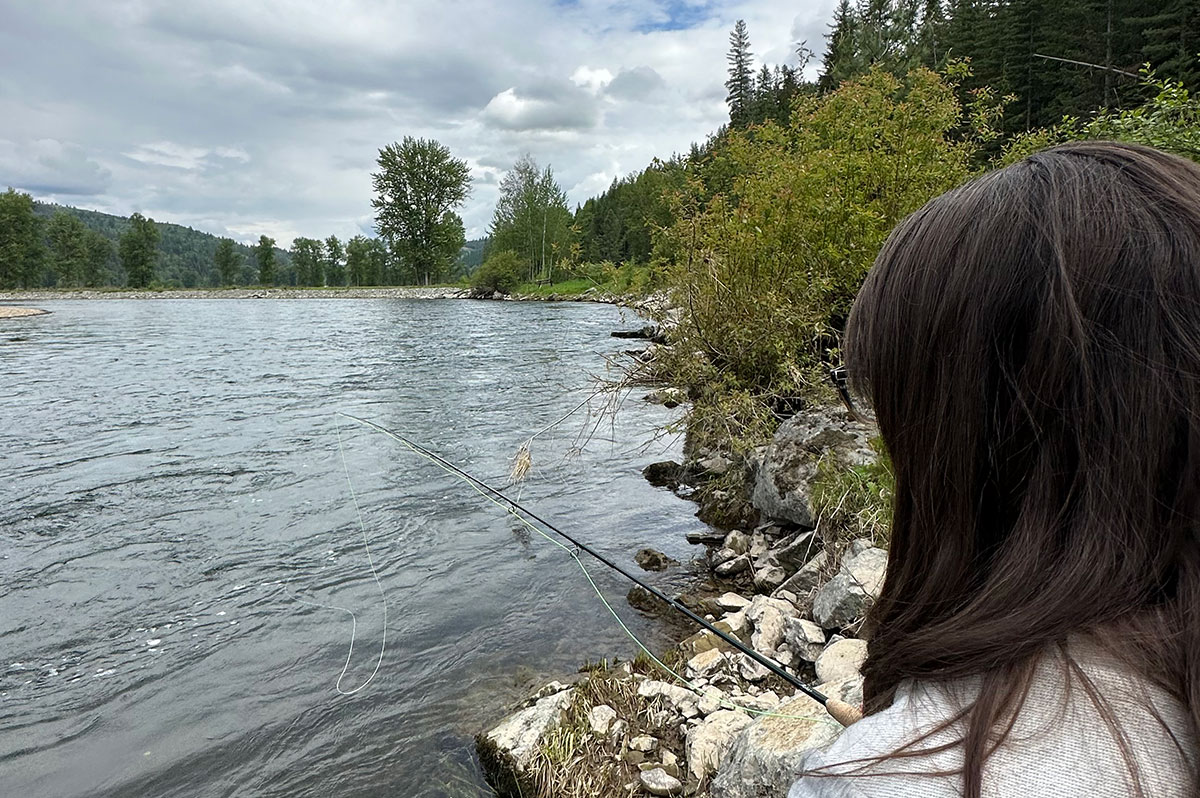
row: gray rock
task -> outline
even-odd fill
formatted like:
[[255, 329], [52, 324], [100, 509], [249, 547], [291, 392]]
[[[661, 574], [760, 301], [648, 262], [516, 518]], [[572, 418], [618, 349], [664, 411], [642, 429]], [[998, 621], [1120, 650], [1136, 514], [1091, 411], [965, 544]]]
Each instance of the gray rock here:
[[699, 724], [688, 732], [686, 744], [686, 752], [689, 770], [693, 774], [702, 779], [710, 776], [717, 771], [730, 744], [737, 733], [751, 723], [751, 719], [744, 713], [731, 710], [718, 710], [709, 715]]
[[635, 553], [635, 561], [643, 570], [650, 571], [661, 571], [666, 569], [672, 565], [679, 564], [673, 559], [661, 552], [651, 548], [642, 548]]
[[786, 620], [785, 633], [785, 639], [793, 651], [802, 659], [809, 662], [815, 662], [824, 650], [826, 637], [822, 628], [813, 622], [803, 618], [790, 618]]
[[727, 561], [723, 562], [714, 569], [714, 573], [719, 576], [726, 578], [739, 574], [749, 569], [750, 565], [750, 560], [748, 556], [744, 554], [735, 557]]
[[751, 538], [746, 533], [739, 530], [731, 530], [724, 540], [724, 548], [734, 551], [734, 556], [748, 553], [751, 546]]
[[755, 531], [751, 537], [750, 547], [748, 552], [752, 559], [756, 560], [766, 554], [770, 549], [770, 544], [767, 537], [761, 531]]
[[682, 714], [689, 705], [693, 707], [698, 703], [698, 696], [691, 691], [679, 686], [656, 680], [647, 680], [638, 685], [638, 695], [643, 698], [651, 699], [662, 698], [677, 711]]
[[711, 456], [703, 459], [698, 462], [699, 467], [709, 474], [715, 476], [720, 476], [726, 474], [734, 464], [731, 459], [719, 454], [715, 454]]
[[752, 647], [757, 651], [765, 655], [770, 656], [784, 639], [788, 617], [778, 606], [765, 606], [757, 616], [751, 638]]
[[602, 704], [592, 708], [588, 714], [589, 725], [592, 732], [598, 735], [605, 735], [609, 732], [611, 723], [618, 717], [616, 712], [612, 707]]
[[641, 772], [639, 777], [642, 787], [653, 796], [669, 796], [682, 795], [684, 791], [683, 785], [678, 779], [671, 775], [663, 767], [657, 767], [653, 769]]
[[782, 567], [772, 562], [768, 562], [754, 572], [754, 587], [761, 592], [769, 593], [780, 587], [788, 577], [788, 572]]
[[643, 476], [652, 485], [656, 487], [674, 488], [682, 482], [685, 477], [686, 467], [676, 461], [663, 461], [647, 465], [643, 470]]
[[848, 574], [840, 573], [818, 590], [813, 600], [812, 614], [815, 621], [825, 629], [843, 628], [851, 625], [865, 614], [869, 601], [869, 597], [860, 585]]
[[567, 689], [539, 699], [532, 705], [510, 716], [486, 734], [486, 739], [502, 757], [508, 759], [518, 774], [522, 774], [531, 762], [545, 735], [557, 727], [561, 721], [563, 713], [570, 704], [574, 689]]
[[696, 544], [719, 544], [724, 542], [726, 534], [712, 527], [707, 526], [692, 530], [686, 533], [686, 538], [689, 543]]
[[632, 750], [648, 753], [655, 751], [658, 747], [659, 743], [658, 739], [652, 736], [645, 735], [632, 738], [629, 742], [629, 748]]
[[717, 670], [727, 663], [727, 659], [724, 653], [718, 649], [710, 649], [694, 656], [687, 663], [687, 672], [690, 679], [709, 678]]
[[776, 561], [790, 572], [794, 572], [801, 568], [822, 550], [821, 540], [814, 530], [807, 530], [798, 533], [783, 545], [773, 550], [773, 554]]
[[698, 704], [698, 712], [703, 715], [708, 715], [718, 710], [728, 700], [726, 694], [718, 688], [710, 686], [704, 689], [700, 700]]
[[772, 715], [763, 716], [746, 725], [732, 740], [711, 787], [712, 798], [782, 798], [796, 779], [806, 753], [811, 749], [826, 746], [841, 733], [842, 727], [830, 718], [821, 706], [807, 696], [799, 695], [777, 707]]
[[780, 425], [771, 443], [754, 464], [754, 483], [751, 499], [754, 506], [766, 518], [784, 521], [810, 528], [816, 525], [811, 503], [811, 485], [822, 457], [833, 456], [850, 466], [867, 464], [876, 458], [869, 441], [876, 433], [874, 428], [849, 420], [845, 411], [837, 407], [807, 411], [792, 417]]
[[849, 556], [855, 556], [867, 549], [874, 547], [873, 541], [869, 538], [857, 538], [850, 543], [848, 548]]
[[861, 667], [867, 656], [867, 643], [863, 640], [850, 638], [837, 641], [828, 646], [816, 660], [815, 667], [818, 682], [833, 682], [845, 680], [859, 675]]
[[769, 669], [755, 660], [742, 653], [738, 668], [740, 674], [745, 681], [755, 682], [765, 680], [770, 674]]
[[886, 572], [888, 555], [885, 550], [871, 546], [865, 546], [843, 562], [841, 571], [850, 575], [862, 588], [867, 595], [873, 600], [878, 597]]
[[742, 553], [726, 546], [721, 547], [712, 551], [709, 556], [709, 562], [714, 568], [724, 563], [739, 557]]
[[736, 593], [730, 592], [726, 592], [717, 598], [717, 603], [723, 610], [734, 612], [744, 609], [751, 601]]
[[757, 595], [752, 598], [750, 605], [745, 610], [747, 618], [752, 624], [757, 624], [762, 615], [769, 609], [776, 609], [787, 617], [798, 617], [798, 612], [794, 606], [788, 602], [780, 599], [761, 595]]
[[822, 572], [825, 567], [828, 557], [826, 551], [820, 551], [782, 584], [778, 587], [777, 591], [788, 591], [802, 597], [806, 596], [819, 586]]

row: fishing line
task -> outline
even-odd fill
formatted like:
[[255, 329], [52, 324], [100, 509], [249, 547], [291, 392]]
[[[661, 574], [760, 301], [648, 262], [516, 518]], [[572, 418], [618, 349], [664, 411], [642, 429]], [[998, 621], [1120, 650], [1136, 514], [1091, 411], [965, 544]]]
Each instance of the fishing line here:
[[[668, 666], [651, 651], [626, 624], [602, 592], [579, 555], [579, 551], [586, 551], [687, 615], [767, 667], [823, 706], [843, 727], [857, 719], [854, 708], [837, 699], [826, 696], [782, 671], [779, 665], [768, 660], [742, 645], [735, 644], [726, 635], [695, 615], [594, 552], [585, 547], [503, 494], [450, 463], [435, 453], [376, 423], [352, 415], [338, 412], [343, 416], [386, 435], [443, 470], [463, 481], [482, 497], [515, 518], [526, 527], [559, 548], [574, 560], [599, 599], [623, 631], [651, 661], [699, 697], [703, 698], [700, 688]], [[814, 720], [809, 716], [797, 716], [739, 705], [723, 697], [719, 705], [763, 716], [799, 720]], [[534, 518], [572, 543], [574, 547], [569, 547], [533, 523], [527, 515]]]
[[357, 619], [355, 614], [350, 608], [303, 599], [293, 593], [292, 598], [303, 604], [344, 612], [350, 616], [352, 624], [351, 636], [345, 664], [335, 684], [335, 689], [339, 695], [348, 696], [356, 694], [368, 686], [379, 672], [386, 649], [387, 607], [386, 597], [371, 554], [366, 527], [346, 460], [339, 423], [335, 428], [342, 467], [355, 511], [371, 573], [379, 593], [383, 616], [380, 652], [372, 673], [362, 684], [348, 691], [341, 686], [346, 677], [352, 661], [357, 629]]

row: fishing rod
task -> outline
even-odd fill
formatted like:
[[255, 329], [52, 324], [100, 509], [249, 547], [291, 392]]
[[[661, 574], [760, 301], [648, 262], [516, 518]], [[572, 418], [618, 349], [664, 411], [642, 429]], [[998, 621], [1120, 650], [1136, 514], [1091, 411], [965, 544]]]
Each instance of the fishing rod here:
[[861, 710], [835, 697], [827, 696], [789, 673], [771, 659], [761, 654], [735, 637], [725, 632], [589, 546], [570, 535], [499, 490], [467, 472], [436, 453], [405, 437], [372, 421], [345, 413], [338, 414], [385, 434], [458, 476], [564, 539], [579, 550], [585, 552], [610, 569], [617, 572], [750, 658], [816, 701], [841, 725], [848, 726], [861, 718]]

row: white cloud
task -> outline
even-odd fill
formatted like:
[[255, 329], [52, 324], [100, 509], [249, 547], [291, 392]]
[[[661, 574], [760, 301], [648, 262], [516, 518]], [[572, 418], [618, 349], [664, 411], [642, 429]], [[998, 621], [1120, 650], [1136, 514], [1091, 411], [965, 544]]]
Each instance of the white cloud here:
[[593, 69], [587, 66], [579, 66], [571, 76], [570, 80], [578, 86], [586, 88], [594, 92], [599, 91], [613, 81], [613, 74], [606, 68]]

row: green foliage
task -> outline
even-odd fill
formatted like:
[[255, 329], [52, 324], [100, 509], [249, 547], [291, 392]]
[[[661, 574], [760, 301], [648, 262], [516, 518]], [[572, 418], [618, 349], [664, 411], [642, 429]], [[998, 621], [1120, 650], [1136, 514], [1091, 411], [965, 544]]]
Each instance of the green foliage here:
[[465, 241], [462, 219], [453, 211], [467, 198], [469, 190], [469, 169], [465, 161], [453, 158], [448, 148], [433, 140], [405, 137], [402, 142], [393, 143], [381, 149], [377, 160], [379, 171], [372, 174], [377, 229], [403, 264], [411, 282], [437, 282], [448, 273]]
[[509, 250], [492, 253], [472, 276], [470, 283], [474, 292], [484, 294], [495, 292], [508, 295], [522, 282], [525, 272], [525, 264], [520, 256]]
[[9, 189], [0, 196], [0, 288], [36, 287], [36, 281], [40, 273], [45, 254], [42, 241], [40, 220], [35, 216], [33, 198], [28, 194]]
[[324, 244], [319, 240], [302, 237], [297, 237], [293, 242], [290, 252], [292, 265], [295, 270], [296, 284], [300, 286], [324, 286]]
[[241, 256], [237, 251], [233, 240], [228, 238], [222, 238], [219, 242], [214, 256], [214, 260], [220, 285], [227, 286], [233, 285], [240, 267]]
[[255, 261], [258, 267], [258, 282], [263, 285], [272, 285], [275, 280], [275, 274], [276, 260], [274, 248], [276, 243], [274, 239], [263, 234], [254, 248]]
[[146, 288], [155, 280], [155, 268], [157, 264], [160, 234], [153, 220], [145, 217], [138, 213], [133, 213], [129, 219], [130, 227], [121, 237], [119, 243], [119, 257], [126, 276], [126, 284], [132, 288]]
[[717, 424], [728, 414], [738, 435], [766, 428], [759, 407], [784, 411], [823, 379], [817, 370], [828, 350], [835, 347], [854, 296], [885, 237], [898, 220], [967, 177], [974, 143], [954, 140], [950, 134], [964, 123], [964, 111], [956, 99], [955, 86], [929, 70], [917, 69], [903, 81], [879, 69], [826, 95], [801, 99], [788, 128], [767, 124], [749, 133], [733, 132], [714, 166], [734, 174], [730, 191], [710, 196], [698, 177], [676, 199], [678, 221], [663, 235], [659, 250], [676, 261], [673, 281], [682, 314], [666, 367], [692, 393], [698, 418]]
[[1143, 71], [1144, 86], [1155, 93], [1145, 104], [1132, 109], [1102, 112], [1081, 126], [1079, 137], [1093, 139], [1113, 139], [1144, 144], [1200, 161], [1200, 98], [1193, 97], [1182, 81], [1159, 80], [1152, 71], [1145, 67]]
[[730, 122], [733, 127], [743, 127], [749, 123], [751, 105], [753, 98], [753, 84], [752, 57], [747, 26], [744, 20], [738, 19], [730, 36], [730, 48], [727, 54], [728, 72], [728, 79], [725, 85], [728, 92], [726, 102], [730, 110]]
[[540, 278], [552, 279], [556, 264], [570, 258], [573, 239], [572, 218], [567, 206], [566, 195], [557, 183], [549, 166], [541, 170], [531, 156], [525, 155], [518, 160], [500, 182], [500, 196], [489, 232], [489, 251], [515, 253], [524, 263], [525, 278], [532, 282]]
[[325, 283], [330, 286], [342, 287], [346, 285], [346, 272], [344, 263], [345, 253], [342, 244], [336, 236], [330, 235], [325, 242], [325, 256], [323, 262], [325, 277]]
[[56, 276], [56, 285], [60, 287], [74, 288], [86, 285], [95, 285], [94, 280], [88, 280], [91, 261], [88, 246], [88, 229], [77, 217], [63, 211], [59, 211], [51, 218], [46, 230], [51, 252], [51, 266]]
[[848, 541], [863, 537], [871, 538], [876, 544], [886, 548], [890, 526], [895, 485], [891, 463], [880, 439], [871, 441], [877, 455], [877, 460], [864, 465], [851, 466], [829, 452], [819, 463], [812, 487], [812, 506], [820, 528], [828, 543], [832, 540]]

